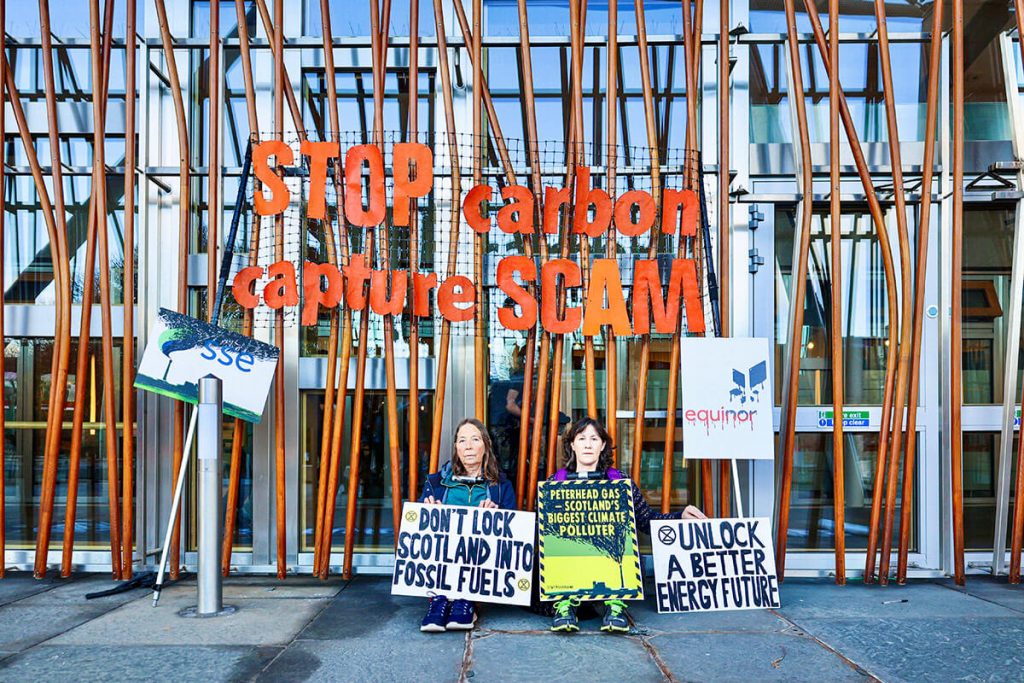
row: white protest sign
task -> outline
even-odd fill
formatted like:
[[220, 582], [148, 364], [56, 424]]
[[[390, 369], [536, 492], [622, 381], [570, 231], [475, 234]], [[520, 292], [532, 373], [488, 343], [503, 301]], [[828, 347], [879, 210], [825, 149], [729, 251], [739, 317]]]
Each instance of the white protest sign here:
[[680, 340], [684, 457], [688, 459], [774, 459], [773, 419], [768, 340], [760, 338], [707, 338], [685, 337]]
[[198, 380], [212, 374], [222, 380], [223, 409], [225, 414], [251, 422], [260, 422], [278, 361], [279, 350], [275, 347], [176, 312], [160, 308], [136, 374], [134, 387], [194, 404], [198, 403]]
[[655, 596], [658, 612], [696, 612], [777, 608], [780, 604], [770, 522], [767, 518], [733, 518], [696, 520], [656, 520], [651, 522], [651, 531], [655, 576]]
[[392, 585], [392, 595], [426, 596], [435, 594], [481, 602], [529, 605], [531, 600], [535, 547], [536, 514], [530, 512], [415, 503], [404, 503], [396, 551]]

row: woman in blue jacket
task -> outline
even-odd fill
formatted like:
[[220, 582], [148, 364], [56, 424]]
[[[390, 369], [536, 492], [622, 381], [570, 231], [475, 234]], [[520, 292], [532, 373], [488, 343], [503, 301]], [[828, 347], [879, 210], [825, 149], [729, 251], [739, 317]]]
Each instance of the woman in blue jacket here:
[[[437, 472], [427, 476], [420, 499], [422, 503], [473, 506], [500, 509], [516, 509], [515, 491], [504, 473], [499, 470], [491, 440], [484, 425], [476, 418], [465, 418], [456, 427], [451, 460]], [[420, 630], [426, 632], [441, 632], [447, 630], [468, 630], [473, 628], [476, 617], [474, 603], [461, 599], [449, 600], [446, 596], [438, 595], [431, 598], [427, 613], [422, 621]]]

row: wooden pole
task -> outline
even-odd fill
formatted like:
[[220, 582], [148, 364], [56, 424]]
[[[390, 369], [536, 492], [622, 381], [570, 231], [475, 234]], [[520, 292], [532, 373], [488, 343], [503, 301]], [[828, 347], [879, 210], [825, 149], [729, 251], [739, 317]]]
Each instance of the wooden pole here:
[[[1024, 429], [1018, 436], [1018, 451], [1017, 474], [1015, 482], [1014, 514], [1012, 523], [1011, 544], [1011, 554], [1008, 581], [1012, 584], [1020, 583], [1021, 565], [1021, 554], [1024, 547]], [[1024, 33], [1024, 4], [1019, 0], [1014, 0], [1015, 14], [1018, 36], [1018, 41], [1022, 57], [1024, 59], [1024, 44], [1020, 41]], [[903, 527], [901, 523], [901, 551], [900, 558], [902, 567], [903, 553], [902, 535]], [[898, 568], [898, 581], [900, 576]], [[906, 500], [906, 492], [903, 499]]]
[[[82, 441], [82, 428], [87, 404], [86, 394], [89, 359], [89, 346], [92, 306], [95, 287], [95, 272], [97, 231], [96, 212], [96, 194], [91, 192], [89, 206], [79, 334], [79, 341], [76, 351], [75, 391], [65, 510], [65, 517], [62, 550], [61, 577], [70, 577], [75, 535], [75, 527]], [[94, 89], [94, 95], [100, 98], [104, 113], [107, 105], [106, 91], [109, 79], [110, 40], [104, 39], [103, 77], [100, 88]], [[107, 0], [105, 28], [112, 26], [112, 3]], [[126, 202], [126, 239], [128, 227]], [[134, 366], [128, 364], [126, 355], [125, 369]], [[125, 373], [125, 377], [130, 378], [132, 373]], [[126, 330], [130, 329], [125, 318]], [[111, 33], [107, 29], [106, 37]]]
[[[112, 562], [114, 579], [121, 577], [120, 517], [118, 473], [118, 441], [117, 437], [113, 369], [113, 343], [111, 317], [110, 273], [108, 267], [100, 267], [100, 286], [102, 337], [103, 383], [104, 431], [106, 455]], [[93, 143], [93, 180], [96, 199], [96, 227], [98, 234], [98, 256], [100, 264], [109, 264], [106, 191], [106, 170], [104, 156], [104, 128], [105, 120], [101, 98], [93, 97], [94, 130]], [[90, 0], [92, 75], [94, 90], [103, 91], [102, 82], [103, 77], [98, 0]]]
[[957, 585], [965, 584], [964, 531], [962, 470], [962, 335], [963, 195], [964, 132], [964, 31], [963, 0], [952, 0], [952, 51], [953, 81], [951, 90], [953, 110], [952, 166], [953, 176], [953, 196], [951, 266], [951, 291], [950, 392], [951, 486], [954, 553], [954, 578]]
[[[517, 185], [518, 181], [500, 125], [486, 79], [481, 72], [479, 86], [482, 103], [488, 118], [488, 135], [479, 140], [479, 144], [486, 144], [489, 138], [493, 138], [499, 159], [504, 167], [506, 178], [509, 185]], [[529, 331], [524, 351], [525, 360], [519, 451], [517, 474], [521, 471], [525, 473], [527, 447], [528, 443], [527, 434], [523, 427], [529, 420], [532, 398], [532, 377], [534, 369], [534, 356], [536, 337], [536, 329]], [[461, 3], [452, 3], [465, 45], [472, 45], [475, 39]], [[529, 258], [533, 258], [533, 248], [530, 239], [523, 239], [524, 254]], [[517, 500], [521, 498], [525, 474], [517, 477], [516, 484]], [[532, 281], [526, 287], [533, 297], [537, 291]], [[529, 87], [532, 94], [532, 79], [527, 86], [524, 79], [524, 88]], [[540, 215], [537, 211], [540, 201], [535, 203], [535, 215]], [[524, 72], [531, 61], [524, 61]], [[522, 51], [523, 38], [521, 33], [520, 46]], [[530, 60], [528, 55], [523, 59]]]
[[[598, 419], [598, 410], [596, 380], [596, 356], [593, 335], [585, 335], [584, 340], [584, 380], [587, 411], [587, 416], [593, 419]], [[577, 91], [579, 95], [576, 105], [577, 126], [579, 133], [576, 149], [577, 164], [586, 166], [584, 147], [582, 89], [582, 73], [585, 44], [585, 31], [580, 31], [579, 44], [579, 69], [577, 75], [580, 81]], [[591, 271], [590, 238], [586, 235], [579, 235], [579, 248], [582, 270], [583, 292], [589, 291]], [[586, 23], [586, 1], [582, 0], [577, 12], [584, 28]], [[597, 97], [597, 83], [593, 88], [592, 110], [596, 112], [598, 108]], [[595, 138], [599, 139], [596, 116], [592, 130]], [[581, 307], [585, 316], [587, 303], [585, 297]], [[583, 206], [584, 212], [589, 212], [589, 207]], [[575, 216], [575, 207], [571, 211]]]
[[[385, 314], [384, 319], [384, 353], [386, 384], [386, 406], [391, 485], [392, 489], [392, 510], [394, 535], [396, 544], [401, 523], [402, 496], [401, 491], [401, 463], [397, 406], [397, 387], [394, 358], [394, 322], [392, 314]], [[374, 58], [379, 64], [376, 70], [377, 80], [374, 90], [374, 135], [383, 157], [384, 129], [384, 92], [386, 79], [389, 15], [389, 1], [385, 0], [379, 31], [375, 33], [378, 41], [378, 49], [374, 53]], [[381, 246], [380, 267], [386, 271], [391, 272], [390, 230], [386, 219], [381, 226]], [[371, 24], [375, 13], [376, 0], [371, 0]]]
[[[730, 0], [721, 0], [720, 5], [718, 81], [718, 114], [719, 122], [718, 156], [719, 162], [718, 187], [718, 224], [719, 301], [721, 336], [726, 337], [731, 336], [731, 272], [730, 157], [730, 134], [731, 122], [729, 82], [731, 70], [731, 57], [729, 44]], [[719, 503], [722, 517], [731, 516], [730, 497], [731, 461], [721, 461], [719, 471]]]
[[[651, 171], [651, 192], [654, 199], [656, 216], [661, 211], [661, 184], [660, 163], [651, 80], [647, 35], [643, 0], [633, 0], [636, 14], [640, 70]], [[634, 436], [630, 478], [639, 485], [641, 474], [641, 462], [642, 458], [651, 342], [650, 333], [642, 338], [637, 378], [637, 394], [634, 421]], [[647, 258], [654, 259], [657, 254], [659, 238], [658, 232], [652, 228]], [[689, 19], [688, 9], [684, 9], [684, 22], [688, 23]], [[684, 36], [689, 31], [684, 26]]]
[[[888, 232], [871, 176], [843, 91], [839, 90], [840, 115], [862, 186], [879, 243], [885, 280], [888, 311], [896, 312], [896, 294], [894, 270]], [[889, 421], [883, 418], [879, 438], [879, 449], [874, 486], [875, 499], [873, 503], [866, 559], [865, 581], [870, 583], [873, 579], [878, 522], [881, 504], [882, 484], [880, 478], [884, 471], [885, 456], [888, 444]], [[891, 413], [897, 361], [897, 327], [890, 324], [887, 341], [888, 350], [882, 412], [883, 417]], [[822, 61], [827, 71], [831, 63], [824, 33], [816, 7], [813, 2], [805, 0], [804, 4]], [[784, 519], [780, 512], [779, 519], [788, 525], [789, 488], [784, 490], [780, 487], [780, 505], [784, 502], [786, 510]], [[791, 477], [792, 443], [789, 447], [789, 471], [786, 477]], [[777, 553], [777, 562], [784, 562], [784, 554]], [[796, 397], [794, 393], [792, 407], [795, 411]]]
[[[531, 173], [530, 185], [535, 197], [533, 217], [539, 241], [544, 239], [540, 229], [540, 199], [543, 193], [540, 172], [536, 136], [536, 118], [532, 109], [534, 102], [532, 54], [530, 45], [527, 12], [525, 0], [518, 0], [517, 5], [519, 24], [519, 45], [521, 65], [520, 80], [526, 132], [526, 144]], [[517, 507], [521, 509], [530, 489], [527, 480], [527, 462], [533, 462], [535, 473], [537, 456], [530, 452], [530, 419], [543, 415], [543, 405], [538, 405], [535, 414], [533, 405], [535, 398], [533, 391], [534, 376], [536, 372], [537, 328], [536, 324], [528, 330], [524, 356], [525, 361], [524, 368], [517, 461], [516, 492]], [[531, 258], [533, 254], [531, 236], [524, 236], [523, 243]], [[536, 289], [532, 282], [530, 288], [531, 296], [536, 298]]]
[[[316, 546], [320, 548], [319, 566], [314, 568], [315, 573], [325, 580], [328, 576], [333, 538], [333, 527], [339, 483], [340, 462], [346, 405], [347, 390], [353, 331], [352, 308], [346, 305], [342, 315], [342, 344], [338, 388], [335, 395], [335, 406], [332, 412], [333, 424], [331, 428], [330, 455], [327, 496], [323, 510], [324, 518]], [[332, 76], [327, 79], [329, 120], [332, 134], [339, 143], [339, 161], [341, 140], [336, 88], [333, 47], [325, 52], [325, 69]], [[334, 178], [337, 201], [342, 265], [349, 265], [349, 239], [346, 220], [343, 211], [345, 191], [340, 160]], [[321, 15], [324, 35], [333, 38], [328, 0], [321, 0]]]
[[[53, 208], [46, 186], [22, 105], [14, 81], [12, 69], [5, 69], [3, 76], [30, 168], [42, 211], [49, 241], [56, 256], [61, 250], [61, 236], [58, 231]], [[62, 386], [66, 388], [66, 359], [62, 368], [60, 362], [62, 348], [68, 348], [70, 341], [69, 314], [64, 316], [64, 303], [63, 288], [67, 286], [67, 261], [62, 262], [55, 258], [54, 281], [57, 294], [57, 311], [54, 354], [57, 359], [50, 399], [48, 420], [56, 413], [59, 417], [63, 412], [64, 394], [57, 389]], [[41, 504], [40, 511], [40, 525], [37, 546], [35, 575], [38, 579], [45, 576], [47, 553], [49, 545], [49, 520], [42, 520], [47, 507]], [[51, 462], [56, 465], [56, 453], [52, 458], [48, 455], [54, 447], [54, 440], [59, 449], [61, 423], [58, 418], [55, 430], [48, 427], [44, 458], [44, 477], [46, 463]], [[52, 516], [52, 495], [49, 509]], [[44, 481], [43, 497], [46, 493]], [[40, 538], [45, 532], [46, 538]]]
[[[533, 509], [539, 474], [539, 465], [546, 394], [550, 336], [548, 332], [542, 330], [536, 372], [537, 384], [535, 397], [528, 407], [524, 392], [523, 410], [520, 428], [520, 458], [519, 465], [520, 479], [524, 479], [524, 446], [527, 431], [531, 429], [529, 445], [529, 476], [527, 485], [518, 493], [519, 506], [527, 511]], [[523, 106], [525, 111], [527, 142], [527, 149], [530, 161], [532, 190], [538, 199], [535, 203], [535, 216], [537, 240], [542, 264], [548, 261], [548, 244], [539, 219], [543, 215], [541, 201], [543, 190], [541, 175], [531, 48], [526, 0], [518, 0], [520, 46], [523, 62]], [[526, 373], [524, 381], [524, 389], [532, 384], [532, 373]], [[535, 410], [532, 427], [530, 423], [530, 411]]]
[[[332, 452], [330, 448], [332, 441], [337, 376], [339, 325], [340, 319], [338, 307], [331, 307], [330, 314], [326, 382], [319, 463], [319, 476], [316, 514], [314, 530], [314, 575], [323, 568], [325, 554], [329, 565], [331, 534], [323, 534], [323, 525], [326, 519], [325, 507], [327, 503], [327, 497]], [[331, 27], [329, 4], [326, 0], [321, 0], [322, 37], [325, 63], [325, 82], [327, 86], [327, 100], [325, 106], [330, 114], [331, 127], [329, 134], [339, 146], [339, 162], [335, 167], [335, 187], [340, 187], [340, 141], [338, 133], [336, 82], [333, 53], [333, 34]], [[338, 261], [333, 226], [329, 214], [323, 223], [329, 265], [338, 266]], [[344, 221], [342, 201], [337, 202], [339, 222]]]
[[[606, 168], [606, 189], [610, 197], [616, 197], [617, 145], [618, 138], [617, 121], [618, 87], [617, 73], [618, 69], [618, 43], [617, 2], [610, 2], [608, 9], [608, 31], [606, 85], [606, 137], [607, 149]], [[617, 435], [617, 354], [616, 341], [613, 329], [610, 325], [605, 327], [606, 403], [606, 427], [613, 443], [618, 444]], [[614, 221], [609, 221], [606, 245], [606, 258], [617, 259], [617, 237]], [[618, 448], [613, 451], [613, 462], [617, 463]]]
[[[179, 151], [179, 212], [177, 308], [179, 312], [187, 314], [187, 271], [190, 229], [190, 186], [189, 141], [184, 106], [174, 53], [173, 41], [169, 28], [164, 0], [154, 0], [157, 13], [165, 59], [173, 102], [177, 127]], [[172, 485], [177, 480], [183, 454], [184, 403], [177, 401], [174, 406], [172, 464]], [[179, 577], [181, 517], [179, 513], [170, 523], [174, 526], [169, 559], [171, 580], [175, 580]]]
[[[49, 241], [56, 254], [60, 248], [60, 240], [52, 202], [49, 196], [25, 114], [14, 81], [14, 77], [11, 69], [4, 69], [3, 75], [12, 111], [14, 115], [38, 196]], [[57, 292], [58, 316], [56, 323], [55, 346], [54, 354], [59, 357], [60, 344], [65, 335], [62, 325], [68, 319], [62, 316], [62, 288], [66, 274], [65, 268], [55, 258], [54, 277]], [[47, 551], [49, 544], [49, 530], [48, 525], [40, 525], [39, 534], [47, 533], [46, 539], [37, 537], [36, 578], [42, 578], [45, 574]], [[61, 380], [58, 363], [58, 372], [54, 383], [49, 405], [51, 413], [63, 414], [63, 393], [56, 390]], [[48, 438], [46, 448], [52, 448], [49, 434], [55, 430], [48, 429]], [[40, 510], [41, 517], [45, 510], [42, 504]], [[71, 336], [68, 328], [66, 336]], [[66, 374], [63, 385], [66, 386]], [[57, 428], [61, 426], [59, 420]], [[66, 259], [63, 265], [67, 265]]]
[[1017, 473], [1015, 484], [1015, 502], [1011, 543], [1011, 556], [1009, 572], [1009, 583], [1014, 584], [1020, 583], [1021, 571], [1021, 556], [1024, 545], [1024, 437], [1018, 436]]
[[[567, 166], [564, 185], [574, 196], [575, 166], [581, 157], [583, 146], [582, 89], [582, 72], [585, 26], [585, 11], [581, 11], [580, 0], [569, 0], [571, 36], [571, 81], [570, 138], [566, 150]], [[548, 423], [546, 470], [549, 477], [556, 471], [558, 463], [558, 438], [565, 334], [556, 334], [553, 341], [552, 373]], [[562, 225], [560, 244], [560, 259], [569, 258], [571, 229], [574, 215], [571, 202], [567, 222]], [[558, 285], [557, 308], [559, 315], [564, 311], [566, 296], [566, 287]]]
[[[459, 199], [461, 195], [461, 174], [455, 125], [450, 73], [442, 1], [434, 0], [434, 10], [437, 40], [438, 69], [441, 77], [441, 87], [445, 113], [446, 129], [450, 160], [452, 191], [447, 277], [454, 276], [457, 262], [457, 247], [460, 224], [459, 209]], [[437, 353], [437, 381], [435, 390], [429, 468], [430, 473], [436, 471], [438, 466], [444, 405], [444, 395], [446, 390], [450, 337], [450, 322], [446, 319], [442, 319], [441, 333]]]
[[920, 380], [920, 368], [922, 349], [922, 334], [926, 285], [932, 191], [940, 67], [942, 51], [942, 32], [943, 2], [936, 2], [933, 6], [933, 19], [930, 52], [926, 112], [925, 141], [922, 165], [921, 201], [917, 235], [913, 330], [904, 469], [898, 557], [896, 579], [900, 585], [906, 582], [912, 509], [916, 446], [916, 425]]
[[[53, 183], [53, 197], [56, 220], [50, 242], [54, 264], [54, 282], [57, 292], [58, 307], [54, 349], [51, 365], [51, 381], [47, 431], [46, 435], [35, 563], [35, 578], [45, 576], [57, 479], [58, 462], [62, 437], [63, 406], [66, 393], [67, 371], [70, 349], [70, 294], [66, 216], [64, 208], [63, 179], [58, 137], [58, 126], [52, 62], [52, 40], [49, 30], [49, 5], [41, 0], [39, 7], [42, 33], [42, 48], [49, 140], [51, 151], [51, 172]], [[46, 190], [37, 185], [38, 192], [41, 196]]]
[[[227, 576], [230, 571], [231, 556], [235, 534], [242, 461], [242, 453], [246, 431], [246, 423], [237, 417], [233, 422], [232, 445], [229, 470], [229, 481], [225, 511], [224, 532], [222, 544], [222, 575]], [[235, 0], [240, 54], [250, 136], [259, 136], [259, 126], [256, 107], [249, 37], [244, 0]], [[253, 211], [252, 218], [253, 223], [249, 246], [249, 266], [257, 266], [261, 224], [261, 217]], [[244, 309], [242, 335], [251, 336], [253, 331], [253, 309]], [[254, 180], [254, 189], [260, 192], [261, 185], [260, 180]]]
[[[683, 0], [684, 26], [684, 61], [687, 92], [686, 101], [687, 108], [686, 137], [684, 163], [685, 167], [684, 180], [688, 188], [696, 188], [700, 181], [699, 156], [697, 151], [700, 147], [697, 128], [697, 105], [698, 91], [696, 67], [696, 56], [700, 48], [700, 35], [695, 34], [689, 20], [689, 0]], [[661, 508], [663, 513], [669, 513], [671, 505], [679, 373], [681, 315], [677, 320], [671, 343], [667, 392], [665, 440], [664, 447]], [[704, 482], [705, 499], [712, 490], [708, 469], [711, 463], [702, 460], [702, 471], [705, 475]], [[684, 256], [686, 239], [680, 233], [677, 237], [677, 259]], [[728, 79], [721, 88], [728, 89]], [[670, 82], [673, 76], [670, 71], [668, 78]]]
[[777, 573], [780, 580], [784, 578], [792, 472], [796, 409], [800, 363], [805, 291], [813, 204], [813, 182], [809, 135], [803, 89], [802, 70], [796, 24], [794, 0], [784, 0], [787, 23], [787, 42], [791, 74], [788, 93], [795, 106], [799, 139], [802, 201], [801, 206], [799, 255], [793, 276], [791, 304], [792, 328], [787, 350], [789, 372], [784, 390], [785, 420], [781, 437], [782, 453], [780, 500], [776, 533], [776, 557]]
[[[417, 501], [419, 493], [419, 367], [419, 318], [413, 313], [412, 298], [408, 300], [409, 331], [409, 363], [408, 424], [408, 497], [410, 501]], [[408, 142], [418, 142], [419, 53], [419, 0], [409, 0], [410, 14], [410, 36], [408, 74], [409, 83], [408, 104]], [[410, 258], [409, 273], [410, 283], [419, 268], [419, 241], [420, 219], [417, 199], [411, 198], [409, 204], [410, 208], [409, 243]]]
[[219, 243], [219, 199], [221, 170], [220, 165], [220, 49], [219, 23], [220, 0], [210, 0], [209, 37], [208, 84], [209, 109], [208, 114], [208, 160], [207, 225], [207, 318], [213, 324], [217, 323], [212, 319], [216, 295], [218, 260], [217, 256]]
[[[132, 579], [134, 550], [134, 433], [135, 393], [133, 384], [135, 364], [134, 306], [135, 298], [135, 177], [136, 155], [136, 4], [128, 1], [126, 13], [125, 60], [126, 77], [124, 183], [124, 244], [123, 297], [122, 432], [123, 453], [122, 466], [122, 580]], [[109, 75], [107, 67], [104, 88]]]
[[[476, 294], [474, 344], [474, 388], [475, 414], [479, 420], [486, 422], [486, 340], [485, 336], [486, 316], [484, 301], [484, 288], [483, 255], [485, 247], [485, 234], [474, 234], [474, 265]], [[483, 133], [482, 92], [481, 84], [483, 76], [482, 51], [482, 0], [472, 0], [473, 37], [469, 44], [472, 69], [473, 176], [475, 185], [482, 183], [482, 160], [486, 147], [482, 137]]]
[[835, 580], [838, 585], [846, 585], [845, 561], [844, 430], [843, 417], [844, 389], [844, 366], [842, 324], [842, 238], [839, 115], [839, 0], [829, 0], [829, 52], [830, 60], [829, 81], [829, 140], [830, 170], [831, 325], [830, 346], [832, 369], [833, 435], [833, 496], [835, 571]]
[[[284, 362], [279, 362], [276, 367], [274, 386], [275, 488], [276, 542], [277, 578], [284, 579], [287, 571], [286, 563], [287, 547], [286, 486], [286, 465], [285, 382]], [[272, 38], [274, 69], [273, 113], [275, 138], [281, 140], [284, 136], [284, 99], [285, 85], [283, 39], [283, 2], [274, 2], [274, 25], [277, 29]], [[274, 217], [275, 263], [284, 259], [283, 214], [279, 213]], [[284, 326], [283, 309], [276, 309], [274, 319], [274, 330], [275, 344], [284, 357]], [[279, 176], [282, 171], [277, 169]]]
[[[887, 584], [891, 557], [891, 549], [901, 448], [903, 417], [906, 400], [908, 376], [911, 348], [913, 304], [911, 285], [910, 247], [897, 120], [896, 116], [891, 62], [884, 0], [875, 0], [875, 7], [878, 24], [879, 48], [891, 162], [901, 267], [900, 277], [901, 291], [901, 312], [890, 311], [890, 327], [894, 318], [899, 322], [900, 338], [892, 433], [892, 443], [889, 453], [884, 526], [882, 537], [879, 579], [881, 584]], [[912, 477], [912, 472], [904, 472], [904, 477]]]

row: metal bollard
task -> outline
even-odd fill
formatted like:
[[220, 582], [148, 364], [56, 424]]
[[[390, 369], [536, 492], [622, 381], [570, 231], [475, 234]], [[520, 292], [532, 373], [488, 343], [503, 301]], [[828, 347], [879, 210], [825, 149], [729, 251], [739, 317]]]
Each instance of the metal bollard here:
[[220, 571], [222, 487], [221, 483], [222, 419], [222, 383], [219, 378], [210, 375], [199, 380], [198, 431], [198, 508], [197, 512], [198, 532], [198, 595], [197, 616], [214, 616], [222, 612], [222, 580]]

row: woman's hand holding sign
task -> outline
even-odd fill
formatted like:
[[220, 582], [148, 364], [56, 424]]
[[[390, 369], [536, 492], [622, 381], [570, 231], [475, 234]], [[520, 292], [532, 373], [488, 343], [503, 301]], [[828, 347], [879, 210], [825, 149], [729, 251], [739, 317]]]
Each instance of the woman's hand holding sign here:
[[688, 504], [682, 513], [681, 519], [707, 519], [707, 517], [700, 509]]
[[500, 507], [494, 501], [489, 499], [485, 499], [479, 503], [479, 507], [484, 508], [493, 509], [497, 509]]

